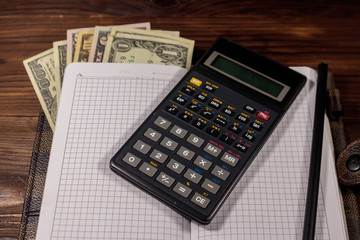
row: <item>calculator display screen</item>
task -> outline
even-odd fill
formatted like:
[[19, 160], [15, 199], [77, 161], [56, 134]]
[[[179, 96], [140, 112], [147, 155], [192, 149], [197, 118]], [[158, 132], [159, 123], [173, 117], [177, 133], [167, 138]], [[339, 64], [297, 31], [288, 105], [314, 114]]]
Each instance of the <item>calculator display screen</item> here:
[[217, 52], [213, 52], [213, 54], [205, 61], [205, 65], [243, 84], [253, 89], [279, 101], [283, 99], [288, 91], [289, 91], [290, 87], [255, 70], [232, 59], [228, 57]]

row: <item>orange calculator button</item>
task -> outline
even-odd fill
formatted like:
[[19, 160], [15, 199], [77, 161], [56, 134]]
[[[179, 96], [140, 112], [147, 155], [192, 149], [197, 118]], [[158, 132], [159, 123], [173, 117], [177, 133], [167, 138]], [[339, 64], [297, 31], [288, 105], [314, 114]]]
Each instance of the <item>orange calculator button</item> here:
[[195, 78], [193, 78], [190, 80], [190, 84], [191, 83], [199, 87], [201, 86], [202, 83], [203, 82]]

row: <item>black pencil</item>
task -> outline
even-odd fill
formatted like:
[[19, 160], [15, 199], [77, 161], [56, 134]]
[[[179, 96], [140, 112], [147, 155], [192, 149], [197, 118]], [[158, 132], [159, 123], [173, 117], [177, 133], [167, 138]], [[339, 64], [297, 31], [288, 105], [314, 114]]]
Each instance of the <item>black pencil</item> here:
[[318, 66], [318, 77], [314, 118], [313, 131], [312, 144], [310, 166], [308, 187], [307, 194], [305, 214], [304, 222], [303, 235], [303, 240], [310, 240], [314, 239], [316, 222], [316, 218], [318, 198], [320, 175], [321, 158], [322, 154], [323, 134], [324, 121], [326, 98], [326, 88], [328, 67], [326, 63], [320, 63]]

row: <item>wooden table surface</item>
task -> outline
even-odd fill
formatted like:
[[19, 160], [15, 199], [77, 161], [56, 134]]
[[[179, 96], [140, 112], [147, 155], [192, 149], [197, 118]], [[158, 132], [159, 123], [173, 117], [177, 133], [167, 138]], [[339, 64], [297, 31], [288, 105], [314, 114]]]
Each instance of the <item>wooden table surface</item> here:
[[14, 0], [0, 2], [0, 238], [17, 238], [20, 222], [33, 144], [40, 105], [21, 61], [52, 47], [52, 42], [66, 39], [66, 30], [69, 29], [99, 25], [116, 25], [150, 21], [152, 29], [174, 30], [180, 31], [182, 36], [196, 41], [193, 64], [218, 36], [224, 36], [288, 66], [308, 66], [315, 69], [320, 61], [326, 61], [335, 77], [336, 83], [341, 92], [345, 109], [344, 120], [347, 139], [350, 142], [360, 138], [360, 1], [334, 1], [330, 0], [304, 1], [239, 1], [153, 0], [123, 1], [119, 0], [63, 1], [53, 1], [49, 0], [37, 1]]

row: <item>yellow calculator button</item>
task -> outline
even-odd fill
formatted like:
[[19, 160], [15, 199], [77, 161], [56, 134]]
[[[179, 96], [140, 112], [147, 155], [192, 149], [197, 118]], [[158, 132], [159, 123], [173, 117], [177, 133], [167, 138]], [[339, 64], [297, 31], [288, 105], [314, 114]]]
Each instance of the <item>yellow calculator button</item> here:
[[190, 80], [190, 84], [191, 83], [199, 87], [199, 85], [200, 87], [202, 83], [203, 82], [195, 78], [193, 78]]

